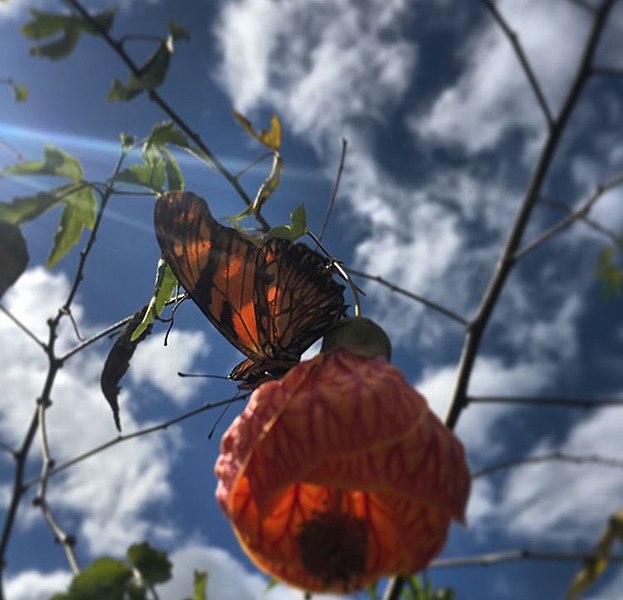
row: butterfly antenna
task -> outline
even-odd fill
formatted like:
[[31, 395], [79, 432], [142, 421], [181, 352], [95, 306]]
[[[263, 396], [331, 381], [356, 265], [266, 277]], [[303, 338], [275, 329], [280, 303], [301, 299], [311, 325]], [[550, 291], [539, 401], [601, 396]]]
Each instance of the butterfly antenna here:
[[340, 160], [331, 198], [330, 199], [324, 219], [319, 236], [319, 240], [323, 239], [335, 202], [341, 179], [342, 174], [344, 167], [347, 150], [348, 141], [344, 138], [342, 138], [342, 147]]
[[168, 338], [171, 331], [174, 325], [175, 317], [176, 312], [183, 302], [185, 300], [188, 298], [188, 294], [184, 294], [180, 300], [179, 296], [175, 299], [176, 303], [172, 310], [170, 319], [169, 320], [169, 325], [165, 334], [164, 342], [164, 346], [168, 346]]
[[354, 299], [354, 316], [360, 316], [361, 314], [360, 294], [365, 295], [363, 291], [356, 285], [342, 264], [333, 258], [329, 252], [325, 249], [320, 240], [316, 237], [314, 233], [307, 229], [307, 233], [318, 246], [330, 261], [331, 265], [330, 266], [335, 269], [342, 278], [346, 281], [350, 288]]
[[215, 432], [216, 428], [234, 402], [238, 400], [248, 396], [250, 394], [240, 394], [238, 391], [232, 399], [230, 403], [226, 404], [221, 413], [216, 420], [211, 429], [208, 435], [208, 439], [211, 439]]

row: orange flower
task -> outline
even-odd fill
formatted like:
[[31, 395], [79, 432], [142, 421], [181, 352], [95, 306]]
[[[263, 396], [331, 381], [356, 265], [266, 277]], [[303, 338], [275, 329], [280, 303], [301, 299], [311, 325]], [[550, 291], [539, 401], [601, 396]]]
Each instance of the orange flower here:
[[462, 522], [471, 483], [461, 443], [431, 412], [424, 398], [406, 382], [402, 374], [382, 357], [363, 357], [341, 349], [298, 364], [281, 379], [264, 383], [255, 390], [246, 408], [224, 435], [216, 469], [219, 482], [216, 495], [245, 551], [260, 569], [292, 585], [308, 591], [351, 592], [383, 576], [400, 573], [408, 574], [423, 569], [444, 546], [451, 519]]

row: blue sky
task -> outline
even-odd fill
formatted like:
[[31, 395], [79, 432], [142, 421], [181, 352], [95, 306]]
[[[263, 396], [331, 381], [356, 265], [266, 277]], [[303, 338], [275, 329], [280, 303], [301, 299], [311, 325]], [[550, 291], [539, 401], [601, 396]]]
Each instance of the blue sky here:
[[[264, 214], [273, 223], [283, 223], [294, 206], [304, 202], [312, 228], [318, 232], [331, 191], [343, 137], [349, 144], [344, 174], [326, 242], [333, 254], [348, 264], [440, 303], [468, 318], [475, 312], [546, 136], [543, 117], [507, 40], [480, 2], [384, 0], [305, 0], [123, 1], [113, 33], [162, 34], [170, 17], [190, 29], [192, 41], [179, 42], [168, 79], [159, 91], [233, 172], [261, 153], [230, 116], [232, 106], [261, 124], [275, 111], [284, 122], [284, 181]], [[209, 411], [176, 427], [114, 447], [50, 480], [49, 499], [66, 528], [76, 533], [82, 562], [102, 553], [121, 555], [129, 544], [146, 538], [170, 552], [177, 571], [162, 599], [177, 600], [189, 594], [193, 568], [210, 571], [209, 597], [217, 600], [262, 598], [266, 582], [243, 556], [214, 499], [213, 465], [220, 436], [239, 408], [231, 408], [211, 439], [207, 438], [218, 414]], [[504, 290], [482, 344], [469, 389], [471, 395], [562, 396], [573, 398], [621, 398], [623, 337], [620, 297], [605, 302], [592, 274], [606, 239], [580, 222], [519, 261]], [[0, 2], [0, 77], [11, 76], [31, 89], [28, 103], [14, 104], [7, 88], [0, 98], [0, 137], [30, 159], [41, 158], [43, 142], [52, 142], [81, 158], [88, 179], [104, 181], [113, 171], [120, 131], [143, 136], [166, 116], [143, 96], [127, 104], [109, 104], [104, 99], [114, 77], [126, 78], [123, 65], [101, 40], [84, 35], [72, 57], [56, 64], [32, 58], [18, 30], [29, 6], [62, 11], [61, 2]], [[619, 470], [598, 465], [551, 462], [504, 471], [475, 481], [468, 511], [469, 528], [453, 527], [445, 558], [514, 549], [585, 551], [592, 546], [611, 512], [622, 507], [623, 481]], [[179, 380], [178, 370], [226, 374], [240, 358], [190, 302], [180, 308], [168, 348], [163, 348], [163, 327], [139, 348], [123, 385], [122, 422], [126, 433], [233, 394], [234, 384], [212, 380]], [[474, 471], [502, 460], [556, 452], [623, 458], [621, 408], [578, 410], [498, 404], [472, 404], [462, 415], [457, 428]], [[153, 202], [149, 197], [114, 196], [88, 265], [74, 311], [83, 332], [93, 333], [141, 307], [150, 295], [159, 251], [151, 228]], [[394, 344], [394, 361], [443, 417], [451, 394], [464, 333], [461, 325], [373, 282], [363, 281], [365, 313], [383, 324]], [[592, 78], [564, 136], [545, 186], [547, 198], [574, 207], [588, 196], [597, 184], [623, 170], [623, 79]], [[501, 0], [498, 7], [518, 33], [554, 113], [560, 108], [589, 30], [588, 11], [572, 0]], [[55, 389], [49, 417], [50, 441], [56, 461], [64, 461], [117, 435], [99, 388], [99, 374], [111, 342], [104, 341], [66, 363]], [[454, 588], [461, 600], [561, 599], [577, 564], [524, 562], [506, 565], [433, 571], [434, 582]], [[31, 257], [29, 270], [1, 302], [40, 336], [66, 297], [78, 258], [73, 254], [50, 272], [43, 267], [59, 217], [55, 212], [23, 227]], [[40, 600], [67, 585], [69, 569], [38, 511], [25, 501], [9, 549], [5, 588], [8, 600]], [[0, 440], [14, 447], [21, 442], [41, 388], [47, 362], [41, 350], [0, 314]], [[243, 204], [222, 177], [189, 159], [183, 162], [187, 188], [206, 198], [217, 218], [240, 212]], [[623, 4], [616, 2], [596, 63], [622, 69]], [[616, 188], [601, 198], [590, 217], [616, 232], [623, 230], [623, 192]], [[526, 243], [564, 215], [543, 202], [535, 210], [525, 237]], [[586, 597], [595, 600], [615, 600], [623, 586], [620, 566]], [[41, 182], [2, 179], [0, 201], [27, 193]], [[0, 457], [0, 500], [7, 505], [12, 477], [12, 461], [3, 453]], [[266, 595], [276, 600], [302, 597], [281, 585]], [[252, 196], [262, 177], [258, 169], [243, 180]], [[151, 50], [145, 42], [127, 46], [140, 59]], [[69, 327], [60, 334], [60, 347], [71, 347], [75, 342]], [[36, 445], [27, 469], [35, 477], [40, 467]], [[15, 158], [0, 147], [3, 166]]]

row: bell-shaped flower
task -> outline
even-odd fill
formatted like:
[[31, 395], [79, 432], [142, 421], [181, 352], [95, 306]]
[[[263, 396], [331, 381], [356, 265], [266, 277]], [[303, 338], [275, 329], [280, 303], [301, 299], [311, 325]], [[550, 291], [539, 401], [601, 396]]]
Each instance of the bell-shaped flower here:
[[461, 443], [429, 408], [426, 401], [383, 356], [364, 356], [352, 348], [341, 348], [298, 364], [279, 380], [265, 382], [254, 391], [247, 406], [224, 435], [216, 469], [219, 482], [216, 495], [245, 551], [260, 569], [285, 582], [311, 592], [351, 592], [384, 576], [421, 571], [442, 550], [452, 519], [463, 522], [471, 482]]

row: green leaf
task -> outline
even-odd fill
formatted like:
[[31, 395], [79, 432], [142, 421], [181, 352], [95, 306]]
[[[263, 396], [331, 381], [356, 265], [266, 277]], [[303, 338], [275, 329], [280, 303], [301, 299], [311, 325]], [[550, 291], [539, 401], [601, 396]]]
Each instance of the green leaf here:
[[74, 16], [43, 12], [36, 9], [30, 9], [31, 20], [24, 24], [20, 30], [23, 35], [29, 39], [36, 40], [44, 39], [63, 30], [69, 26], [73, 25], [78, 19]]
[[595, 279], [602, 282], [603, 286], [603, 293], [606, 300], [610, 298], [612, 295], [619, 296], [623, 295], [623, 262], [620, 258], [617, 265], [617, 253], [613, 247], [605, 247], [599, 258], [597, 266], [594, 275]]
[[166, 77], [170, 63], [170, 59], [172, 52], [172, 38], [170, 38], [160, 43], [158, 47], [147, 61], [141, 68], [138, 76], [132, 75], [126, 85], [116, 79], [114, 80], [113, 87], [108, 94], [107, 99], [110, 101], [127, 101], [133, 98], [145, 90], [151, 90], [162, 84]]
[[120, 136], [122, 148], [126, 151], [128, 151], [132, 149], [136, 143], [136, 137], [131, 134], [121, 133]]
[[171, 298], [173, 290], [177, 284], [177, 279], [166, 262], [162, 258], [158, 261], [156, 277], [154, 288], [154, 292], [144, 315], [143, 319], [133, 332], [130, 338], [131, 342], [137, 340], [148, 328], [153, 322], [156, 317], [161, 315], [164, 308]]
[[44, 152], [44, 160], [40, 161], [24, 161], [8, 166], [3, 169], [3, 173], [7, 175], [54, 175], [68, 178], [78, 182], [83, 179], [83, 171], [79, 160], [70, 154], [55, 146], [50, 144], [46, 144]]
[[281, 145], [282, 131], [282, 127], [279, 118], [274, 114], [272, 115], [270, 129], [263, 129], [258, 134], [254, 129], [251, 122], [242, 114], [235, 111], [233, 113], [235, 118], [243, 127], [249, 136], [255, 139], [273, 151], [278, 151]]
[[186, 149], [190, 148], [190, 144], [187, 135], [179, 129], [170, 121], [157, 124], [153, 127], [144, 145], [144, 149], [152, 146], [161, 147], [167, 144], [172, 144]]
[[155, 549], [145, 542], [139, 544], [135, 544], [130, 547], [127, 552], [127, 556], [130, 563], [139, 570], [144, 580], [150, 587], [167, 581], [171, 579], [172, 565], [168, 558], [166, 552]]
[[165, 157], [165, 167], [168, 187], [169, 191], [178, 190], [184, 190], [184, 179], [183, 174], [179, 165], [172, 153], [165, 148], [162, 148], [161, 151]]
[[12, 84], [11, 87], [13, 92], [14, 98], [16, 102], [25, 102], [28, 98], [29, 94], [29, 90], [25, 85], [21, 84]]
[[191, 37], [187, 29], [175, 21], [170, 19], [168, 22], [168, 28], [171, 35], [175, 41], [182, 39], [190, 41]]
[[24, 271], [28, 263], [29, 259], [26, 242], [19, 228], [15, 225], [4, 221], [0, 221], [0, 298], [4, 295], [5, 291], [14, 284]]
[[[82, 32], [93, 34], [99, 34], [98, 28], [87, 22], [77, 15], [67, 15], [51, 13], [31, 9], [31, 20], [22, 26], [21, 31], [25, 37], [35, 40], [42, 40], [59, 33], [60, 36], [44, 44], [31, 46], [30, 53], [35, 56], [46, 57], [56, 61], [65, 57], [71, 53], [75, 47]], [[112, 27], [116, 10], [114, 8], [92, 15], [92, 19], [103, 29], [107, 31]]]
[[278, 226], [271, 228], [265, 235], [263, 239], [263, 244], [273, 238], [278, 238], [293, 241], [306, 234], [307, 230], [306, 212], [302, 205], [290, 213], [291, 224]]
[[133, 576], [132, 571], [128, 565], [121, 561], [108, 557], [104, 557], [95, 560], [84, 570], [74, 577], [67, 594], [63, 598], [67, 600], [124, 600], [124, 593]]
[[207, 600], [207, 591], [208, 573], [203, 571], [194, 571], [194, 588], [193, 593], [192, 600]]
[[60, 60], [68, 56], [75, 48], [79, 39], [81, 31], [79, 25], [69, 25], [64, 29], [61, 37], [44, 44], [34, 45], [30, 47], [30, 53], [32, 56], [49, 58], [51, 60]]
[[107, 99], [109, 102], [118, 101], [128, 101], [140, 94], [143, 90], [140, 86], [133, 88], [125, 85], [117, 79], [115, 78], [113, 82], [113, 86], [107, 95]]
[[166, 168], [164, 160], [160, 159], [158, 161], [150, 164], [134, 164], [125, 169], [115, 177], [116, 181], [142, 186], [159, 192], [163, 190], [165, 179], [165, 174]]
[[91, 187], [84, 187], [68, 195], [65, 199], [66, 204], [61, 216], [59, 227], [55, 235], [53, 247], [47, 262], [47, 267], [52, 267], [79, 242], [85, 228], [92, 229], [95, 222], [97, 206], [97, 201]]
[[[59, 192], [60, 188], [47, 192], [40, 192], [32, 196], [18, 197], [14, 198], [12, 202], [8, 203], [0, 203], [0, 220], [15, 224], [20, 224], [32, 220], [49, 209], [62, 202]], [[64, 190], [69, 186], [63, 186]]]

